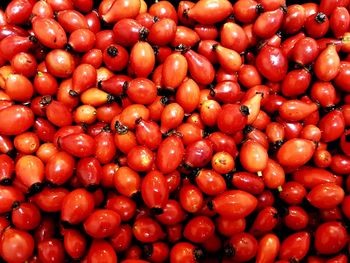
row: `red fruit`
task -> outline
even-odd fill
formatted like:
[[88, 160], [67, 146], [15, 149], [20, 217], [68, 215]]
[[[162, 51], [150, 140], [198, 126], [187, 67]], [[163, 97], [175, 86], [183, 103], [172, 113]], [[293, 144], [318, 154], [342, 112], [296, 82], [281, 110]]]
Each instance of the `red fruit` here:
[[318, 253], [328, 255], [337, 253], [344, 248], [348, 241], [348, 235], [346, 230], [344, 226], [339, 222], [327, 222], [322, 224], [316, 229], [315, 236], [315, 241], [314, 245]]
[[257, 199], [252, 195], [244, 191], [238, 190], [229, 190], [215, 197], [212, 202], [208, 205], [221, 216], [227, 217], [232, 219], [236, 219], [243, 218], [252, 213], [255, 209], [257, 205]]
[[145, 176], [142, 181], [141, 190], [142, 198], [145, 204], [153, 211], [158, 214], [161, 214], [163, 211], [163, 209], [168, 201], [169, 196], [168, 187], [166, 180], [163, 174], [158, 171], [152, 171]]

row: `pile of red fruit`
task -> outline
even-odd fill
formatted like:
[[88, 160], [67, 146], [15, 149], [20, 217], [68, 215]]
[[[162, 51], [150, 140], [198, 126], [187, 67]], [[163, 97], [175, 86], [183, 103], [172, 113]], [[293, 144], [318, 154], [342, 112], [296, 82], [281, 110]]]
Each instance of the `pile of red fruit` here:
[[348, 229], [350, 225], [350, 130], [350, 67], [350, 0], [322, 0], [318, 3], [302, 3], [287, 6], [285, 0], [218, 0], [180, 1], [175, 5], [169, 1], [156, 1], [148, 4], [143, 0], [103, 0], [95, 7], [93, 0], [12, 0], [0, 13], [0, 261], [38, 263], [60, 262], [115, 263], [169, 262], [174, 263], [217, 262], [347, 262], [350, 249]]

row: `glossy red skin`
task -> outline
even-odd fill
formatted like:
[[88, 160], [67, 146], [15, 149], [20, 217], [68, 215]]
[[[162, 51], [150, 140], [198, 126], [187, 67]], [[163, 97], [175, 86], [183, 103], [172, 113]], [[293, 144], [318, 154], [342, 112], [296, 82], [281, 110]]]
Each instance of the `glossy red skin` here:
[[56, 188], [44, 188], [44, 190], [37, 194], [32, 198], [34, 202], [42, 211], [49, 212], [57, 212], [61, 210], [63, 200], [65, 197], [69, 192], [67, 189], [58, 187]]
[[27, 231], [32, 230], [38, 226], [39, 226], [41, 219], [41, 214], [39, 209], [36, 205], [32, 203], [27, 202], [29, 203], [23, 202], [25, 203], [18, 204], [20, 205], [12, 210], [11, 219], [12, 222], [17, 229], [25, 230]]
[[[306, 32], [310, 37], [316, 38], [320, 38], [324, 36], [327, 32], [329, 28], [329, 20], [327, 16], [321, 12], [317, 13], [316, 13], [306, 18], [305, 24], [304, 24]], [[319, 19], [320, 23], [316, 21], [318, 20], [315, 19]], [[320, 16], [322, 16], [322, 18], [317, 18]]]
[[290, 182], [286, 182], [282, 187], [282, 191], [280, 193], [280, 198], [285, 202], [290, 205], [297, 205], [301, 204], [303, 200], [307, 193], [306, 190], [303, 185], [297, 182], [291, 181]]
[[256, 66], [260, 73], [269, 80], [273, 82], [277, 82], [282, 80], [285, 76], [287, 72], [288, 67], [287, 63], [287, 59], [280, 48], [277, 48], [269, 46], [264, 46], [260, 51], [256, 58]]
[[169, 199], [163, 209], [163, 213], [159, 215], [156, 215], [156, 219], [162, 224], [167, 226], [170, 225], [174, 225], [180, 223], [186, 218], [186, 214], [184, 210], [182, 208], [179, 202], [174, 200]]
[[38, 258], [42, 261], [46, 261], [61, 262], [65, 260], [65, 253], [63, 245], [61, 241], [57, 239], [53, 238], [52, 238], [41, 241], [38, 245]]
[[280, 241], [278, 237], [274, 234], [266, 234], [266, 235], [262, 237], [259, 241], [258, 246], [256, 257], [256, 261], [260, 263], [263, 263], [274, 262], [278, 254], [280, 246]]
[[62, 203], [61, 220], [66, 221], [71, 224], [76, 224], [80, 223], [86, 219], [94, 209], [94, 202], [93, 195], [84, 189], [76, 189], [71, 192], [65, 196]]
[[322, 51], [320, 53], [315, 62], [314, 67], [314, 71], [317, 78], [323, 81], [329, 81], [335, 78], [337, 75], [339, 71], [340, 65], [340, 59], [336, 49], [336, 45], [327, 45], [327, 47]]
[[277, 31], [281, 26], [283, 22], [284, 12], [280, 9], [275, 9], [277, 10], [268, 11], [261, 14], [258, 17], [255, 21], [253, 26], [253, 30], [254, 34], [261, 38], [266, 39], [272, 37]]
[[257, 199], [252, 195], [246, 192], [239, 190], [229, 190], [217, 196], [213, 200], [213, 205], [214, 209], [218, 214], [232, 219], [236, 219], [244, 217], [248, 215], [254, 211], [257, 205]]
[[[295, 138], [288, 141], [284, 144], [282, 146], [279, 150], [277, 154], [277, 158], [279, 162], [282, 166], [299, 167], [303, 165], [309, 161], [312, 157], [313, 154], [315, 150], [315, 144], [311, 141], [303, 139], [299, 139]], [[288, 156], [293, 156], [292, 159]]]
[[184, 230], [184, 237], [186, 238], [192, 242], [197, 243], [201, 243], [205, 241], [211, 236], [214, 234], [215, 227], [214, 224], [210, 218], [205, 216], [198, 216], [193, 218], [185, 225]]
[[255, 237], [249, 233], [243, 232], [244, 233], [239, 233], [235, 234], [230, 238], [229, 242], [229, 246], [231, 246], [234, 252], [232, 256], [230, 255], [229, 255], [232, 260], [236, 260], [242, 262], [248, 261], [253, 258], [256, 254], [258, 245], [258, 243]]
[[146, 217], [137, 218], [132, 227], [134, 237], [141, 242], [146, 243], [156, 242], [164, 236], [164, 233], [159, 223], [155, 220], [151, 218], [146, 216]]
[[67, 33], [71, 33], [74, 31], [78, 29], [88, 29], [88, 27], [89, 27], [85, 18], [81, 13], [75, 10], [63, 10], [57, 13], [57, 19], [59, 23], [64, 29]]
[[277, 211], [276, 208], [272, 207], [273, 206], [269, 206], [264, 208], [257, 214], [257, 215], [252, 225], [249, 230], [249, 234], [250, 233], [255, 236], [261, 236], [270, 232], [277, 226], [279, 220], [279, 216]]
[[348, 10], [344, 7], [336, 7], [332, 13], [330, 17], [330, 27], [332, 31], [336, 38], [338, 38], [342, 37], [349, 27], [350, 21], [350, 16]]
[[343, 189], [339, 186], [333, 183], [324, 183], [318, 185], [311, 189], [306, 198], [312, 205], [320, 209], [330, 209], [335, 207], [343, 201], [345, 194]]
[[106, 208], [112, 210], [116, 212], [120, 215], [121, 219], [121, 221], [127, 221], [134, 217], [136, 210], [136, 203], [130, 198], [123, 196], [116, 196], [108, 199], [106, 204]]
[[39, 41], [44, 45], [52, 49], [59, 48], [63, 48], [64, 46], [67, 42], [67, 37], [65, 32], [63, 28], [58, 22], [51, 18], [41, 18], [37, 17], [33, 20], [32, 24], [34, 32]]
[[14, 35], [10, 35], [6, 37], [0, 42], [0, 53], [2, 57], [8, 60], [11, 60], [17, 53], [22, 52], [27, 52], [30, 48], [34, 47], [34, 43], [31, 39], [30, 37], [24, 36]]
[[304, 258], [309, 250], [310, 244], [310, 234], [302, 231], [303, 232], [297, 232], [289, 236], [281, 242], [279, 257], [282, 260], [288, 260], [292, 258], [295, 258], [300, 260]]
[[[220, 1], [206, 0], [204, 1], [196, 4], [190, 9], [187, 12], [188, 17], [195, 20], [196, 21], [201, 24], [213, 24], [219, 22], [223, 20], [231, 14], [232, 10], [232, 6], [230, 2], [226, 1]], [[208, 14], [212, 14], [212, 15], [209, 19]]]
[[86, 158], [82, 158], [77, 162], [76, 169], [76, 175], [78, 179], [83, 185], [83, 186], [88, 188], [90, 187], [94, 187], [99, 185], [101, 178], [101, 166], [99, 162], [96, 158], [92, 157], [84, 157]]
[[203, 169], [197, 174], [195, 180], [197, 185], [201, 191], [205, 194], [215, 196], [225, 191], [226, 189], [226, 185], [225, 181], [221, 175], [213, 170], [205, 169]]
[[183, 209], [188, 212], [193, 213], [197, 212], [202, 208], [203, 204], [203, 194], [202, 192], [197, 186], [189, 184], [188, 184], [181, 186], [179, 193], [179, 201]]
[[126, 224], [122, 224], [124, 225], [120, 225], [119, 228], [115, 234], [110, 237], [110, 241], [113, 247], [117, 252], [121, 252], [125, 251], [128, 247], [130, 247], [132, 240], [132, 230], [130, 226]]
[[332, 156], [332, 161], [330, 165], [330, 168], [334, 173], [343, 175], [344, 174], [348, 174], [350, 170], [349, 163], [350, 165], [350, 159], [348, 156], [340, 154], [336, 154]]
[[304, 166], [299, 169], [293, 173], [293, 180], [301, 184], [306, 188], [311, 189], [320, 184], [325, 183], [335, 183], [337, 182], [336, 177], [335, 175], [328, 171], [324, 169], [313, 167], [308, 166]]
[[309, 217], [307, 213], [302, 207], [298, 206], [289, 206], [288, 209], [286, 216], [283, 217], [283, 221], [284, 225], [291, 229], [295, 231], [299, 231], [305, 229], [307, 226], [309, 221]]
[[56, 185], [61, 185], [68, 181], [71, 177], [73, 174], [73, 170], [75, 166], [75, 161], [73, 157], [65, 152], [62, 151], [57, 153], [53, 156], [50, 159], [46, 165], [45, 178], [50, 182]]
[[326, 142], [330, 142], [340, 138], [345, 128], [344, 118], [342, 112], [339, 110], [334, 110], [323, 116], [320, 121], [318, 125], [321, 131], [322, 135], [322, 141]]
[[348, 242], [348, 235], [346, 230], [342, 224], [339, 222], [332, 221], [334, 222], [329, 222], [321, 224], [317, 229], [315, 233], [315, 241], [314, 245], [316, 249], [320, 254], [324, 254], [326, 255], [338, 253]]
[[[182, 160], [184, 152], [184, 146], [182, 142], [181, 138], [176, 135], [172, 135], [167, 138], [161, 142], [158, 149], [156, 157], [156, 164], [161, 173], [167, 174], [175, 170], [180, 164]], [[168, 160], [172, 160], [172, 162], [168, 162]]]
[[347, 85], [346, 84], [349, 78], [350, 72], [350, 63], [347, 61], [341, 61], [340, 63], [338, 75], [335, 77], [334, 82], [335, 86], [344, 91], [349, 92], [349, 89]]
[[117, 257], [117, 255], [112, 245], [108, 242], [102, 239], [94, 239], [87, 253], [87, 262], [99, 262], [103, 261], [107, 263], [109, 263], [118, 262]]
[[63, 242], [64, 248], [68, 255], [74, 259], [78, 259], [83, 256], [85, 252], [87, 244], [86, 245], [87, 242], [85, 236], [77, 230], [73, 229], [66, 229], [64, 234], [64, 238]]
[[157, 171], [151, 171], [143, 178], [141, 188], [141, 192], [142, 198], [145, 204], [150, 208], [159, 208], [163, 209], [168, 201], [169, 195], [168, 187], [164, 176], [161, 172]]
[[32, 236], [27, 232], [10, 227], [5, 230], [2, 235], [0, 242], [0, 254], [3, 259], [8, 262], [24, 262], [29, 259], [32, 254], [34, 250], [34, 241]]
[[78, 134], [72, 134], [62, 137], [61, 136], [58, 140], [59, 146], [64, 150], [76, 157], [82, 158], [92, 156], [95, 150], [95, 143], [94, 139], [90, 136], [80, 133], [76, 133]]
[[110, 236], [114, 234], [118, 229], [121, 220], [119, 214], [116, 212], [112, 210], [106, 209], [98, 209], [94, 211], [85, 219], [84, 224], [84, 228], [87, 234], [95, 238], [105, 238]]
[[188, 69], [193, 79], [194, 80], [199, 84], [207, 85], [209, 84], [214, 80], [215, 76], [215, 71], [212, 64], [210, 62], [206, 57], [197, 53], [192, 50], [188, 50], [184, 55], [187, 61], [188, 65]]
[[238, 172], [234, 173], [231, 181], [234, 186], [239, 189], [247, 192], [254, 195], [257, 195], [262, 193], [264, 189], [264, 183], [261, 177], [258, 176], [252, 173], [246, 172], [242, 171], [244, 172]]
[[170, 261], [176, 263], [186, 262], [190, 263], [194, 263], [198, 262], [196, 259], [196, 248], [192, 243], [186, 242], [177, 242], [172, 248], [170, 252]]
[[13, 105], [0, 111], [0, 117], [2, 121], [2, 125], [0, 125], [0, 131], [1, 135], [16, 135], [22, 133], [28, 129], [33, 125], [34, 121], [34, 115], [31, 109], [25, 106], [19, 105]]
[[40, 183], [43, 181], [44, 177], [44, 164], [38, 157], [31, 155], [23, 155], [16, 161], [15, 168], [16, 176], [25, 186], [30, 187], [35, 184]]
[[15, 170], [15, 164], [14, 162], [8, 155], [4, 154], [0, 154], [0, 182], [4, 182], [11, 179], [13, 174]]

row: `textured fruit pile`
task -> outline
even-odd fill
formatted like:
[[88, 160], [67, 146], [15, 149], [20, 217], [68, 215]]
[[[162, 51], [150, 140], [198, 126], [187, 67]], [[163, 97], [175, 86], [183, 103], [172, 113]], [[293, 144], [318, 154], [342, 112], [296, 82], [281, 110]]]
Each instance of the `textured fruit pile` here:
[[190, 263], [249, 262], [268, 263], [309, 262], [346, 263], [350, 252], [349, 234], [350, 220], [350, 56], [350, 0], [323, 0], [312, 3], [288, 4], [283, 0], [237, 0], [162, 1], [128, 0], [13, 0], [0, 10], [0, 261], [12, 263], [57, 263], [72, 262], [95, 263]]

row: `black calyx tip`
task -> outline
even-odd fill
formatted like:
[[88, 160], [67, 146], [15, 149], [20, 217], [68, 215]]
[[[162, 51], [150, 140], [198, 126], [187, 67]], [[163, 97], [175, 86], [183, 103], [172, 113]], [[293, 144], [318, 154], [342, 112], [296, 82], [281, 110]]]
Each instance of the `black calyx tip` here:
[[326, 21], [327, 16], [323, 13], [322, 12], [318, 12], [315, 17], [315, 21], [320, 24]]
[[260, 14], [264, 12], [265, 11], [263, 6], [261, 5], [263, 4], [257, 4], [255, 9], [257, 14]]
[[154, 16], [153, 19], [153, 23], [155, 23], [159, 21], [161, 19], [157, 16]]
[[165, 211], [160, 207], [154, 207], [150, 209], [151, 213], [154, 215], [160, 215]]
[[18, 208], [20, 206], [20, 202], [18, 201], [14, 201], [11, 207], [13, 210]]
[[327, 113], [335, 110], [336, 108], [336, 106], [335, 105], [332, 105], [325, 107], [324, 111]]
[[240, 111], [244, 116], [248, 116], [249, 114], [249, 108], [245, 105], [241, 105], [240, 107]]
[[159, 47], [157, 45], [153, 45], [152, 48], [155, 56], [158, 56], [159, 54]]
[[40, 105], [43, 106], [48, 106], [52, 101], [52, 97], [49, 95], [45, 95], [41, 98], [40, 103]]
[[113, 95], [109, 94], [107, 96], [107, 104], [109, 104], [113, 102], [114, 100], [115, 102], [115, 97]]
[[176, 48], [175, 46], [175, 51], [178, 51], [182, 53], [183, 54], [190, 50], [191, 49], [183, 44], [178, 45]]
[[189, 10], [188, 8], [184, 10], [182, 16], [188, 19], [189, 18], [188, 14]]
[[71, 44], [67, 43], [66, 43], [64, 47], [64, 49], [68, 52], [69, 52], [73, 51], [73, 48]]
[[194, 256], [196, 261], [198, 261], [204, 258], [204, 251], [200, 248], [195, 248], [193, 252]]
[[145, 27], [142, 27], [139, 32], [139, 39], [142, 41], [146, 40], [149, 34], [149, 30]]
[[115, 126], [116, 130], [116, 132], [120, 135], [126, 134], [128, 131], [128, 127], [124, 125], [123, 125], [119, 122], [117, 122]]
[[126, 80], [123, 84], [122, 89], [123, 87], [123, 92], [126, 92], [129, 87], [130, 83], [127, 81]]
[[169, 104], [169, 98], [166, 96], [162, 96], [160, 99], [161, 104], [165, 106]]
[[277, 150], [283, 145], [284, 141], [282, 140], [277, 140], [279, 141], [275, 141], [273, 144], [273, 148]]
[[143, 203], [143, 201], [142, 196], [140, 191], [138, 191], [136, 192], [131, 195], [131, 199], [135, 201], [137, 205], [138, 204], [139, 205]]
[[230, 173], [222, 174], [222, 176], [226, 182], [227, 184], [231, 184], [233, 178], [233, 174], [231, 171]]
[[299, 263], [300, 262], [299, 259], [298, 259], [294, 257], [290, 258], [288, 261], [291, 263]]
[[29, 38], [30, 41], [34, 43], [37, 43], [38, 41], [38, 40], [34, 35], [30, 35]]
[[111, 46], [107, 48], [107, 53], [109, 56], [113, 58], [117, 56], [119, 52], [117, 48], [115, 46]]
[[42, 191], [44, 186], [43, 183], [39, 182], [35, 183], [29, 187], [27, 195], [30, 196], [34, 195]]
[[214, 209], [214, 204], [212, 200], [211, 200], [207, 202], [207, 206], [210, 211], [213, 211]]
[[10, 178], [5, 178], [0, 181], [0, 185], [7, 186], [11, 185], [12, 183], [12, 179]]
[[288, 11], [288, 9], [287, 5], [284, 5], [280, 6], [280, 8], [283, 12], [285, 15]]
[[102, 89], [102, 80], [99, 80], [97, 83], [97, 87], [100, 89]]
[[243, 133], [246, 135], [253, 131], [255, 128], [254, 127], [250, 125], [246, 125], [243, 130]]
[[218, 48], [219, 44], [213, 44], [212, 47], [213, 52], [214, 51]]
[[142, 117], [140, 117], [135, 120], [135, 124], [137, 124], [141, 123], [142, 119]]
[[225, 256], [229, 257], [233, 257], [235, 254], [235, 250], [233, 246], [229, 243], [230, 244], [227, 244], [224, 248], [224, 252]]
[[190, 178], [195, 179], [200, 173], [202, 169], [198, 168], [194, 168], [190, 165], [187, 164], [190, 170]]
[[143, 246], [143, 251], [144, 255], [148, 258], [152, 256], [153, 252], [153, 245], [151, 244], [146, 244], [144, 245]]
[[88, 185], [86, 188], [87, 191], [90, 192], [95, 192], [99, 187], [99, 185], [95, 184], [90, 184], [92, 185]]
[[72, 97], [77, 97], [79, 95], [78, 92], [74, 91], [75, 90], [71, 90], [67, 93]]

